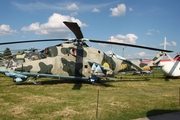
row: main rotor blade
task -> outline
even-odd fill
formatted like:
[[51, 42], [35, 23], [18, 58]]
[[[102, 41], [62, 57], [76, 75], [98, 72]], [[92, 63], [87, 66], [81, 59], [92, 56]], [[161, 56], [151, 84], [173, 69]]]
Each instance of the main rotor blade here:
[[84, 38], [80, 28], [77, 23], [73, 22], [69, 22], [65, 21], [63, 23], [73, 32], [78, 40]]
[[43, 40], [34, 40], [20, 41], [8, 42], [0, 43], [0, 45], [14, 44], [23, 43], [37, 42], [41, 42], [54, 41], [67, 41], [69, 39], [45, 39]]
[[112, 44], [117, 45], [128, 46], [133, 47], [146, 49], [158, 51], [168, 52], [172, 52], [174, 51], [168, 50], [167, 50], [156, 48], [144, 46], [132, 44], [123, 43], [113, 42], [107, 41], [93, 40], [88, 40], [91, 42], [99, 43]]

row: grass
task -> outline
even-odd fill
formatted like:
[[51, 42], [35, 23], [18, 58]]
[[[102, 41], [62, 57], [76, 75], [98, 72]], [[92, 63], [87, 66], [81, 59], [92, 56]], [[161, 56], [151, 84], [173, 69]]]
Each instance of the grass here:
[[[44, 78], [38, 79], [43, 84], [39, 85], [35, 85], [31, 82], [27, 82], [20, 84], [13, 83], [11, 78], [5, 77], [4, 75], [0, 75], [0, 118], [4, 120], [14, 119], [23, 120], [25, 119], [42, 120], [40, 119], [47, 120], [51, 119], [56, 120], [72, 120], [70, 119], [77, 120], [107, 120], [111, 119], [116, 120], [126, 120], [133, 119], [160, 114], [171, 112], [179, 110], [179, 95], [180, 79], [165, 79], [160, 71], [155, 71], [154, 75], [155, 77], [151, 75], [147, 76], [131, 75], [118, 75], [116, 79], [110, 77], [110, 81], [102, 81], [102, 85], [93, 85], [85, 83], [78, 83], [71, 81], [55, 80]], [[97, 94], [99, 90], [98, 119], [96, 116], [97, 98]]]

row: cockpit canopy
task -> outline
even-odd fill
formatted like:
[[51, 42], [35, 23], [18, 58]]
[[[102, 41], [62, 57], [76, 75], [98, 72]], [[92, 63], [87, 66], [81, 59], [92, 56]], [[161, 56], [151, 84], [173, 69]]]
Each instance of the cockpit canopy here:
[[16, 66], [21, 64], [25, 62], [25, 59], [23, 58], [14, 58], [10, 60], [7, 67], [9, 68], [13, 67], [17, 67]]
[[54, 57], [58, 55], [58, 51], [56, 47], [57, 46], [53, 46], [46, 48], [42, 51], [41, 52], [35, 51], [31, 52], [28, 56], [29, 61], [30, 60], [34, 60], [32, 61], [37, 60], [43, 59], [47, 57]]
[[28, 55], [28, 59], [34, 61], [34, 60], [38, 60], [46, 58], [46, 56], [40, 52], [32, 52]]
[[44, 53], [46, 57], [54, 57], [58, 55], [58, 51], [56, 46], [52, 46], [47, 48], [42, 52]]

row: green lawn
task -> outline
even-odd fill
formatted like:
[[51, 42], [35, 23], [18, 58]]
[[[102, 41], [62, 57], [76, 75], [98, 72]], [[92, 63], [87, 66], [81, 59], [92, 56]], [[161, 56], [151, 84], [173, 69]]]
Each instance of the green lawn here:
[[[85, 83], [79, 83], [71, 81], [55, 80], [45, 78], [38, 79], [43, 84], [39, 85], [35, 85], [31, 82], [26, 82], [21, 84], [17, 84], [12, 82], [12, 78], [5, 77], [4, 75], [0, 75], [0, 119], [6, 120], [13, 119], [23, 120], [26, 119], [41, 120], [39, 119], [46, 120], [53, 119], [57, 120], [61, 119], [62, 120], [90, 120], [110, 120], [108, 119], [118, 120], [122, 119], [123, 120], [135, 119], [141, 117], [146, 117], [163, 113], [176, 111], [180, 110], [179, 103], [179, 95], [180, 79], [165, 79], [160, 71], [155, 71], [154, 74], [155, 78], [151, 75], [145, 76], [135, 75], [120, 75], [121, 77], [117, 76], [117, 79], [112, 78], [108, 81], [102, 81], [102, 85], [93, 85]], [[97, 96], [99, 90], [99, 95], [98, 114], [96, 114], [97, 106]]]

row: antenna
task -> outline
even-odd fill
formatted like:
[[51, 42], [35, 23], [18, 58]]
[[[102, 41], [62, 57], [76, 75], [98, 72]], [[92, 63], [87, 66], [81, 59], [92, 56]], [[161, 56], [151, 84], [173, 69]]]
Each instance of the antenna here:
[[166, 36], [164, 39], [164, 50], [166, 50]]

